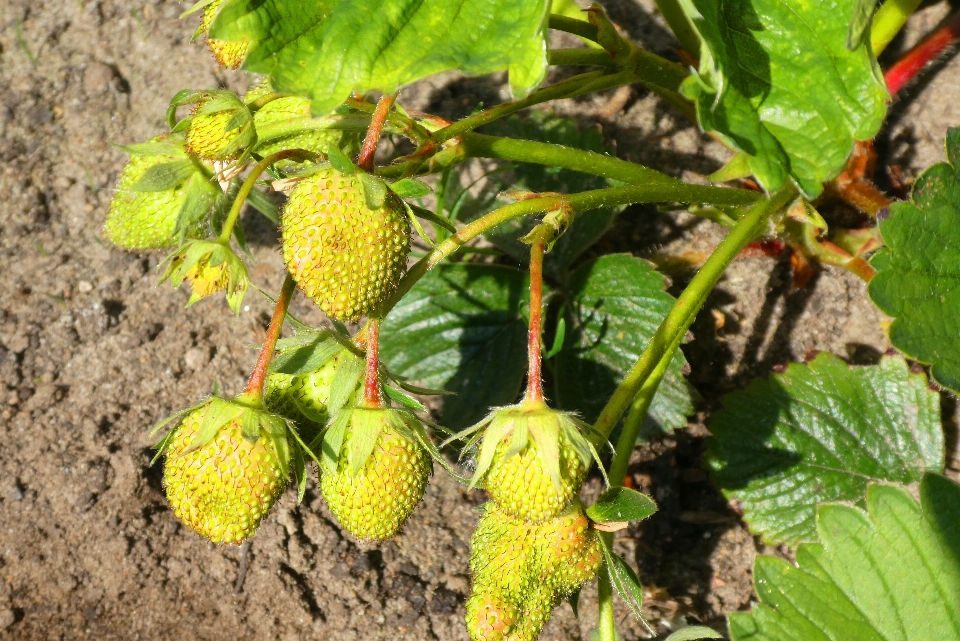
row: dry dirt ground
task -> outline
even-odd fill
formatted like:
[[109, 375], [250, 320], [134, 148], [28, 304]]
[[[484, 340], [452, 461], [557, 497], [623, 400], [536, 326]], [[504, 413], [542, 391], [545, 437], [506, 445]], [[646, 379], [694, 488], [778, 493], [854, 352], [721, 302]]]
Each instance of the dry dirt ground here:
[[[177, 21], [183, 6], [172, 0], [127, 3], [114, 0], [2, 0], [0, 15], [0, 637], [12, 639], [435, 639], [464, 640], [463, 603], [468, 590], [468, 543], [482, 498], [437, 472], [424, 500], [399, 537], [380, 547], [363, 546], [342, 533], [311, 485], [301, 506], [291, 492], [284, 496], [248, 547], [214, 547], [183, 528], [167, 508], [147, 431], [157, 420], [204, 397], [217, 380], [228, 394], [241, 390], [270, 310], [254, 293], [237, 319], [219, 302], [207, 301], [185, 310], [186, 292], [156, 286], [158, 255], [125, 253], [105, 245], [99, 233], [124, 155], [109, 144], [139, 142], [161, 131], [166, 102], [179, 88], [247, 87], [245, 73], [220, 71], [190, 35], [196, 19]], [[649, 617], [661, 634], [686, 617], [722, 627], [723, 613], [750, 605], [752, 559], [761, 548], [711, 487], [701, 464], [705, 420], [723, 393], [813, 350], [829, 350], [855, 363], [873, 363], [887, 346], [879, 314], [866, 299], [864, 284], [842, 270], [822, 269], [806, 290], [791, 290], [788, 263], [757, 255], [734, 263], [698, 322], [686, 353], [692, 362], [691, 380], [706, 398], [688, 428], [637, 449], [633, 480], [662, 505], [656, 517], [621, 534], [618, 545], [642, 571]], [[693, 179], [718, 168], [724, 151], [640, 89], [562, 104], [555, 108], [587, 123], [599, 121], [620, 155]], [[941, 157], [945, 127], [960, 125], [960, 60], [953, 58], [894, 107], [889, 127], [880, 135], [881, 164], [900, 164], [908, 177]], [[712, 225], [655, 215], [651, 208], [629, 209], [604, 247], [650, 257], [709, 249], [721, 235]], [[489, 104], [503, 98], [502, 78], [462, 79], [447, 75], [404, 92], [405, 105], [461, 117], [480, 99]], [[671, 56], [669, 40], [648, 3], [626, 0], [611, 7], [615, 19], [638, 40]], [[256, 282], [275, 292], [282, 274], [273, 229], [248, 214]], [[558, 608], [542, 639], [585, 639], [595, 622], [595, 588], [586, 587], [578, 621], [567, 603]], [[943, 5], [925, 10], [895, 47], [902, 49], [945, 14]], [[310, 303], [298, 298], [294, 312], [315, 322], [321, 318]], [[642, 635], [620, 604], [625, 638]]]

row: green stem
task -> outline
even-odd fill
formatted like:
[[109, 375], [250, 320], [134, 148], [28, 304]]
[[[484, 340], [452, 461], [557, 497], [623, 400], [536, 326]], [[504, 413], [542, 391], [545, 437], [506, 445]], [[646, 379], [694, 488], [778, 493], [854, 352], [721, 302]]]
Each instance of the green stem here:
[[655, 0], [658, 9], [684, 50], [698, 60], [700, 56], [700, 38], [690, 21], [677, 0]]
[[[599, 626], [599, 641], [617, 641], [617, 636], [613, 605], [613, 592], [609, 574], [602, 567], [598, 577]], [[599, 536], [606, 538], [607, 545], [612, 545], [612, 541], [613, 537], [611, 533], [600, 532]]]
[[589, 66], [618, 67], [617, 63], [613, 60], [608, 52], [602, 49], [572, 48], [568, 49], [557, 49], [549, 51], [549, 64], [554, 65], [574, 65]]
[[260, 176], [269, 166], [280, 160], [290, 157], [301, 157], [314, 155], [301, 150], [284, 150], [267, 156], [255, 165], [250, 175], [246, 178], [241, 186], [225, 220], [219, 240], [222, 244], [228, 244], [232, 235], [233, 229], [239, 217], [240, 212], [246, 200]]
[[656, 185], [690, 191], [677, 199], [683, 202], [732, 206], [752, 204], [760, 198], [760, 194], [754, 191], [732, 188], [690, 185], [670, 176], [635, 163], [602, 154], [554, 144], [471, 133], [467, 133], [462, 136], [460, 148], [467, 158], [492, 158], [531, 163], [568, 169], [636, 185]]
[[870, 35], [871, 48], [877, 57], [889, 44], [904, 26], [907, 20], [917, 9], [921, 3], [921, 0], [887, 0], [875, 14], [872, 23]]
[[[638, 360], [624, 378], [613, 394], [594, 425], [597, 435], [607, 438], [625, 411], [641, 391], [652, 398], [671, 358], [680, 345], [688, 329], [726, 268], [742, 249], [765, 230], [769, 216], [787, 205], [796, 195], [795, 188], [788, 187], [751, 207], [713, 252], [679, 297]], [[612, 483], [619, 484], [624, 477], [642, 420], [635, 420], [632, 425], [625, 425], [609, 474]]]
[[493, 211], [467, 225], [445, 240], [412, 267], [400, 282], [397, 289], [381, 308], [384, 316], [402, 298], [423, 275], [468, 242], [492, 228], [517, 217], [552, 211], [567, 207], [572, 218], [581, 213], [596, 209], [636, 203], [665, 202], [700, 202], [701, 197], [707, 201], [717, 196], [717, 191], [730, 192], [735, 190], [685, 184], [677, 180], [677, 184], [649, 184], [591, 190], [570, 195], [556, 195], [537, 197], [510, 204]]
[[585, 21], [556, 14], [550, 14], [548, 25], [550, 29], [567, 32], [595, 42], [598, 40], [598, 29], [595, 25]]
[[258, 144], [295, 135], [310, 132], [324, 130], [366, 130], [369, 126], [371, 118], [365, 116], [353, 115], [339, 116], [335, 116], [294, 118], [265, 125], [257, 128]]

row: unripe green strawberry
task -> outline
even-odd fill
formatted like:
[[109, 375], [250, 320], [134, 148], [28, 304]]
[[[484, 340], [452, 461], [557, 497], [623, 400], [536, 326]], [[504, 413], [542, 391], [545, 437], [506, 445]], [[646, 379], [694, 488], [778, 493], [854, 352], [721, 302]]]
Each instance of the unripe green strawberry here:
[[[168, 151], [173, 153], [133, 153], [121, 173], [104, 228], [104, 237], [114, 244], [127, 249], [157, 249], [170, 247], [176, 243], [175, 232], [180, 211], [186, 198], [186, 178], [173, 188], [159, 191], [141, 191], [133, 189], [144, 177], [150, 169], [164, 163], [181, 161], [186, 157], [182, 152], [177, 153], [178, 145], [170, 144]], [[170, 139], [167, 135], [152, 138], [149, 143], [161, 143]]]
[[[315, 153], [326, 154], [331, 147], [339, 144], [343, 137], [342, 130], [326, 129], [303, 131], [280, 137], [271, 137], [271, 130], [287, 122], [311, 117], [311, 102], [307, 97], [291, 95], [278, 97], [266, 103], [254, 113], [254, 122], [261, 142], [256, 148], [256, 153], [263, 157], [285, 150], [300, 149]], [[248, 105], [272, 92], [269, 81], [265, 80], [245, 94], [244, 100]], [[276, 164], [281, 171], [289, 172], [301, 167], [305, 164], [287, 159]]]
[[410, 236], [410, 224], [400, 199], [387, 189], [383, 206], [376, 209], [367, 207], [359, 178], [356, 174], [345, 175], [331, 167], [304, 178], [292, 191], [283, 211], [281, 222], [283, 256], [289, 271], [300, 287], [331, 318], [342, 321], [354, 321], [376, 310], [395, 290], [405, 270]]
[[177, 517], [194, 531], [216, 543], [239, 543], [253, 535], [260, 522], [286, 488], [289, 472], [289, 455], [284, 424], [277, 417], [215, 397], [189, 413], [171, 435], [165, 447], [164, 483], [168, 499]]
[[482, 482], [491, 496], [507, 513], [534, 523], [545, 521], [566, 511], [576, 498], [592, 456], [593, 446], [580, 431], [590, 429], [571, 414], [550, 409], [541, 401], [524, 400], [521, 404], [496, 409], [481, 422], [465, 431], [465, 435], [483, 430], [481, 449], [472, 483]]
[[467, 627], [474, 641], [535, 641], [557, 603], [578, 588], [595, 574], [602, 560], [602, 552], [596, 532], [590, 526], [580, 502], [576, 499], [568, 512], [539, 524], [530, 523], [509, 514], [492, 501], [487, 504], [471, 543], [471, 571], [473, 575], [473, 589], [467, 604]]
[[518, 620], [519, 614], [517, 607], [512, 603], [503, 599], [495, 592], [473, 590], [466, 603], [466, 625], [473, 641], [499, 641], [512, 631]]
[[597, 531], [590, 527], [590, 523], [580, 503], [576, 501], [574, 508], [560, 516], [545, 522], [538, 527], [539, 567], [541, 582], [550, 586], [557, 597], [565, 596], [573, 592], [595, 575], [603, 560], [602, 548], [597, 536]]
[[186, 149], [193, 156], [211, 161], [223, 161], [237, 159], [256, 139], [255, 126], [249, 109], [233, 92], [222, 90], [192, 93], [188, 100], [197, 103], [190, 117], [177, 127], [186, 126]]
[[492, 500], [485, 505], [483, 514], [471, 539], [471, 551], [470, 566], [475, 592], [495, 594], [511, 603], [520, 603], [526, 599], [539, 575], [536, 559], [536, 532], [532, 525], [506, 512]]
[[[432, 468], [432, 459], [413, 432], [424, 430], [414, 415], [403, 410], [362, 407], [342, 410], [325, 434], [323, 445], [325, 468], [321, 474], [321, 492], [331, 511], [343, 527], [359, 539], [370, 540], [383, 540], [395, 534], [421, 500]], [[339, 451], [335, 463], [329, 463], [328, 452]]]
[[[243, 63], [249, 48], [248, 43], [225, 41], [211, 38], [207, 35], [206, 40], [208, 47], [220, 65], [229, 68], [237, 68]], [[197, 33], [207, 33], [219, 10], [222, 0], [216, 0], [204, 8], [203, 19]]]

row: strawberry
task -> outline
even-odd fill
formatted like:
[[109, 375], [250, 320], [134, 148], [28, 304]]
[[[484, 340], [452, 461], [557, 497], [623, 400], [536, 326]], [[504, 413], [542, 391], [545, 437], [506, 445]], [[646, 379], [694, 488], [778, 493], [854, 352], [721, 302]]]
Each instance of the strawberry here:
[[591, 529], [581, 504], [577, 500], [564, 514], [537, 525], [513, 516], [491, 500], [486, 506], [473, 538], [470, 565], [473, 576], [473, 590], [466, 604], [468, 629], [474, 641], [534, 641], [549, 618], [552, 610], [560, 600], [577, 589], [595, 574], [602, 560], [602, 550], [595, 530]]
[[238, 68], [243, 62], [250, 46], [243, 42], [233, 42], [210, 38], [208, 34], [209, 28], [218, 13], [222, 0], [215, 0], [204, 8], [203, 17], [201, 24], [197, 31], [197, 35], [203, 33], [206, 37], [207, 46], [221, 66], [228, 68]]
[[[164, 135], [153, 138], [147, 144], [130, 146], [131, 156], [120, 176], [104, 228], [104, 236], [115, 245], [129, 249], [159, 249], [175, 245], [178, 218], [187, 198], [188, 182], [192, 175], [201, 172], [201, 168], [194, 166], [185, 152], [181, 137]], [[178, 171], [164, 181], [159, 182], [153, 179], [157, 172], [170, 167], [177, 167]]]
[[[304, 96], [290, 95], [274, 98], [255, 111], [254, 122], [260, 142], [255, 150], [258, 155], [265, 157], [278, 152], [291, 149], [301, 149], [313, 153], [326, 154], [330, 147], [338, 145], [343, 137], [343, 132], [335, 129], [303, 130], [285, 134], [282, 129], [293, 125], [297, 120], [311, 118], [311, 101]], [[265, 80], [244, 95], [244, 103], [250, 104], [272, 92], [269, 81]], [[280, 170], [289, 173], [305, 165], [288, 159], [276, 164]], [[279, 135], [273, 133], [279, 129]]]
[[195, 157], [211, 161], [221, 161], [238, 159], [247, 147], [255, 142], [256, 135], [251, 112], [243, 102], [234, 94], [228, 91], [211, 91], [195, 93], [193, 98], [197, 103], [191, 115], [184, 123], [186, 127], [186, 147], [188, 152]]
[[461, 433], [461, 437], [477, 434], [482, 438], [477, 467], [470, 485], [483, 481], [491, 497], [507, 512], [519, 518], [536, 523], [555, 517], [567, 510], [577, 496], [587, 469], [596, 452], [582, 432], [591, 429], [572, 414], [550, 409], [541, 401], [526, 399], [519, 404], [496, 409], [479, 423]]
[[327, 422], [332, 414], [336, 414], [355, 394], [361, 382], [364, 364], [362, 359], [332, 340], [335, 351], [313, 371], [294, 375], [274, 372], [267, 377], [264, 392], [264, 397], [267, 408], [296, 422], [307, 440], [313, 439]]
[[283, 210], [281, 224], [283, 256], [289, 270], [301, 289], [331, 318], [342, 321], [354, 321], [375, 311], [382, 302], [394, 292], [405, 269], [410, 237], [410, 226], [402, 201], [388, 189], [381, 207], [371, 210], [366, 201], [358, 174], [344, 174], [331, 167], [306, 177], [294, 187]]
[[321, 492], [331, 511], [345, 529], [363, 540], [383, 540], [395, 534], [422, 498], [432, 467], [431, 457], [424, 444], [427, 438], [422, 423], [411, 413], [405, 410], [361, 406], [342, 410], [331, 423], [323, 437], [322, 452]]
[[161, 443], [160, 453], [165, 454], [164, 483], [168, 500], [176, 516], [191, 529], [215, 543], [240, 543], [253, 535], [260, 522], [286, 488], [290, 469], [290, 455], [287, 426], [283, 419], [251, 406], [242, 399], [231, 401], [213, 397], [188, 412], [181, 422]]

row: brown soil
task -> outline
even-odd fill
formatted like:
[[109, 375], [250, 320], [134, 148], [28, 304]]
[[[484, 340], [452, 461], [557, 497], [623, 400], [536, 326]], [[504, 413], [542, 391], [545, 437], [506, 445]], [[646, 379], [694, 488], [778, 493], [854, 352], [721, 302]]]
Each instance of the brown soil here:
[[[166, 505], [148, 431], [157, 420], [208, 395], [216, 381], [229, 393], [241, 390], [271, 309], [253, 293], [238, 318], [212, 300], [184, 310], [187, 293], [156, 286], [158, 255], [116, 251], [100, 240], [100, 229], [124, 155], [109, 144], [143, 141], [163, 129], [166, 102], [179, 88], [247, 87], [246, 74], [218, 70], [199, 44], [188, 41], [196, 19], [176, 20], [184, 6], [169, 0], [130, 5], [116, 0], [6, 0], [0, 4], [0, 526], [0, 637], [14, 639], [464, 639], [463, 602], [469, 588], [467, 557], [481, 493], [469, 493], [438, 470], [423, 502], [398, 538], [380, 547], [362, 546], [342, 533], [311, 485], [301, 506], [292, 492], [284, 496], [248, 547], [214, 547], [181, 527]], [[761, 256], [735, 262], [694, 328], [695, 340], [685, 348], [692, 363], [692, 380], [706, 400], [688, 428], [637, 449], [633, 480], [661, 504], [658, 516], [619, 535], [620, 550], [639, 566], [646, 588], [649, 619], [661, 634], [687, 617], [720, 627], [724, 613], [747, 606], [751, 596], [751, 562], [760, 547], [711, 486], [701, 465], [705, 421], [723, 393], [813, 350], [829, 350], [855, 363], [872, 363], [889, 346], [862, 282], [841, 270], [823, 268], [805, 290], [791, 290], [788, 264]], [[620, 155], [694, 179], [718, 168], [726, 152], [640, 89], [555, 105], [586, 123], [600, 119]], [[879, 137], [882, 165], [900, 164], [908, 177], [942, 156], [944, 129], [960, 124], [960, 60], [952, 59], [894, 108], [890, 126]], [[708, 249], [721, 237], [716, 227], [680, 216], [669, 219], [641, 206], [625, 213], [604, 248], [650, 256]], [[464, 79], [447, 74], [404, 92], [404, 103], [455, 117], [503, 98], [502, 78]], [[245, 219], [256, 261], [252, 277], [269, 291], [277, 291], [282, 271], [274, 230], [251, 213]], [[647, 1], [613, 3], [612, 14], [636, 39], [669, 54], [670, 42]], [[595, 623], [595, 587], [586, 587], [578, 621], [568, 604], [558, 608], [542, 639], [585, 639]], [[900, 49], [933, 25], [945, 9], [935, 6], [918, 16]], [[619, 604], [625, 639], [644, 635]], [[322, 316], [300, 298], [294, 313], [315, 323]], [[584, 491], [597, 492], [596, 479]]]

